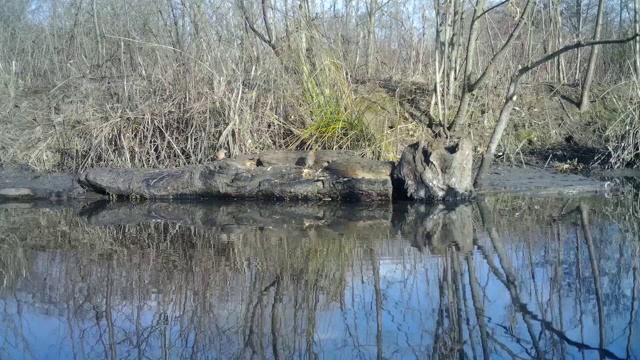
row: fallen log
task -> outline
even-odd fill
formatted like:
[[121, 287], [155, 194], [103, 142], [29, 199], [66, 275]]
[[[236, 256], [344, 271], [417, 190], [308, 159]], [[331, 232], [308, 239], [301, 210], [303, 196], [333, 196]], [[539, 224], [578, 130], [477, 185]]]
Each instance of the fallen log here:
[[356, 156], [354, 152], [321, 150], [314, 153], [314, 159], [307, 158], [308, 151], [272, 151], [254, 155], [245, 155], [219, 160], [209, 164], [188, 166], [171, 169], [115, 169], [105, 168], [89, 169], [79, 175], [79, 183], [88, 190], [111, 196], [138, 197], [154, 199], [190, 199], [213, 198], [289, 200], [356, 201], [390, 201], [394, 198], [407, 198], [415, 200], [441, 201], [468, 197], [472, 194], [471, 181], [471, 158], [470, 143], [425, 152], [426, 143], [420, 142], [406, 148], [398, 165], [391, 162], [364, 159]]
[[394, 163], [370, 160], [354, 157], [341, 157], [335, 152], [317, 151], [315, 165], [308, 168], [297, 164], [303, 159], [307, 152], [279, 151], [255, 156], [248, 155], [216, 161], [210, 164], [189, 166], [172, 169], [112, 169], [106, 168], [90, 169], [80, 174], [79, 179], [80, 184], [89, 190], [108, 195], [157, 199], [180, 199], [213, 198], [295, 200], [370, 201], [390, 201], [392, 197], [391, 174]]

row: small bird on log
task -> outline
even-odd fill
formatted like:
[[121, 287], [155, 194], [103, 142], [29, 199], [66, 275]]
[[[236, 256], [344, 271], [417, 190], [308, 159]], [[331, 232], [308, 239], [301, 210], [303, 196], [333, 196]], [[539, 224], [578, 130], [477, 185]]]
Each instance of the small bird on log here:
[[315, 154], [316, 150], [311, 150], [307, 155], [305, 158], [305, 168], [309, 168], [313, 166], [315, 162]]
[[220, 161], [221, 160], [225, 159], [227, 155], [227, 151], [224, 149], [220, 149], [216, 154], [216, 160]]

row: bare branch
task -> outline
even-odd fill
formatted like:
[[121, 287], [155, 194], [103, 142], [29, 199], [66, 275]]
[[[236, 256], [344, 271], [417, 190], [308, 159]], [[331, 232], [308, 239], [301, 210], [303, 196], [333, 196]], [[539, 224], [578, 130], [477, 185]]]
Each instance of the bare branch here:
[[267, 4], [268, 0], [262, 0], [262, 5], [263, 19], [268, 39], [269, 39], [269, 43], [274, 43], [274, 39], [272, 30], [269, 22], [268, 15]]
[[488, 173], [493, 161], [495, 152], [499, 142], [500, 142], [504, 131], [508, 124], [512, 110], [518, 94], [520, 81], [525, 74], [535, 68], [571, 50], [591, 46], [611, 44], [620, 44], [632, 41], [640, 36], [640, 33], [635, 35], [621, 39], [609, 39], [605, 40], [581, 41], [563, 47], [525, 66], [518, 69], [513, 76], [509, 85], [505, 102], [501, 111], [497, 122], [494, 128], [492, 136], [481, 162], [480, 168], [475, 178], [474, 185], [475, 189], [481, 189], [483, 186], [484, 179]]
[[621, 44], [629, 42], [634, 40], [640, 36], [640, 34], [636, 34], [626, 38], [618, 39], [592, 40], [594, 41], [579, 41], [575, 43], [565, 46], [549, 54], [542, 57], [526, 66], [519, 69], [517, 73], [521, 76], [546, 62], [551, 60], [559, 56], [568, 51], [581, 48], [599, 45], [616, 44]]
[[497, 8], [513, 0], [505, 0], [501, 2], [496, 4], [488, 9], [484, 11], [477, 16], [477, 19], [481, 18], [483, 16], [496, 8]]
[[527, 23], [528, 11], [531, 5], [531, 0], [527, 0], [525, 7], [522, 12], [522, 16], [509, 36], [503, 45], [497, 53], [492, 57], [487, 66], [483, 72], [478, 79], [469, 86], [468, 92], [473, 92], [485, 82], [487, 75], [491, 73], [497, 62], [502, 59], [508, 49], [513, 41], [518, 36], [521, 29]]
[[277, 51], [276, 45], [271, 38], [263, 34], [256, 28], [251, 20], [250, 20], [248, 12], [244, 5], [244, 1], [242, 0], [238, 2], [246, 24], [257, 37], [263, 42], [269, 46], [272, 50]]

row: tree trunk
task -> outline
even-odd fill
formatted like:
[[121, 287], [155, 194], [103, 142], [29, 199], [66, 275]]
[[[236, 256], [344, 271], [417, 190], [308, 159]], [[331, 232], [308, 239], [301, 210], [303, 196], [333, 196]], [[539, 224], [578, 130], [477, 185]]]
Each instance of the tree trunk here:
[[460, 0], [453, 0], [451, 6], [453, 14], [448, 16], [451, 18], [449, 45], [447, 65], [449, 75], [448, 77], [447, 84], [448, 92], [446, 98], [447, 107], [445, 111], [446, 116], [443, 120], [443, 126], [447, 128], [447, 123], [449, 111], [449, 104], [453, 101], [455, 92], [457, 88], [456, 84], [458, 79], [459, 69], [458, 70], [459, 62], [458, 60], [460, 51], [463, 26], [463, 2]]
[[368, 39], [367, 62], [367, 75], [370, 79], [372, 77], [375, 69], [375, 50], [376, 46], [375, 31], [375, 17], [377, 10], [377, 0], [371, 0], [369, 8], [369, 18]]
[[[577, 33], [575, 41], [580, 41], [582, 37], [582, 0], [576, 0], [577, 4], [576, 3], [577, 9], [577, 18], [578, 28]], [[581, 49], [577, 49], [576, 71], [575, 76], [575, 81], [578, 82], [580, 81], [581, 53]]]
[[472, 175], [473, 153], [471, 141], [467, 139], [463, 139], [458, 143], [445, 148], [444, 143], [422, 141], [410, 145], [405, 148], [397, 165], [394, 169], [392, 175], [397, 198], [401, 199], [405, 198], [414, 200], [443, 201], [463, 199], [472, 196], [473, 192]]
[[441, 92], [443, 88], [442, 79], [442, 70], [444, 65], [440, 63], [444, 61], [443, 51], [444, 47], [443, 46], [442, 35], [443, 31], [440, 20], [441, 18], [440, 13], [440, 4], [439, 0], [434, 0], [433, 4], [434, 8], [436, 23], [435, 40], [435, 78], [434, 91], [432, 97], [430, 113], [434, 114], [433, 106], [437, 104], [437, 109], [438, 121], [441, 122], [444, 117], [442, 99], [442, 94]]
[[462, 123], [465, 115], [468, 103], [470, 90], [472, 82], [471, 79], [471, 74], [473, 70], [476, 43], [478, 35], [478, 22], [484, 10], [486, 0], [477, 0], [476, 5], [473, 11], [469, 32], [467, 49], [465, 59], [465, 67], [463, 77], [462, 94], [458, 110], [457, 111], [456, 117], [451, 125], [453, 132], [457, 130], [456, 124]]
[[528, 0], [516, 25], [502, 46], [494, 56], [490, 60], [486, 68], [475, 82], [471, 83], [470, 78], [465, 76], [465, 83], [459, 105], [456, 115], [449, 128], [450, 131], [457, 132], [466, 121], [466, 115], [470, 99], [470, 94], [485, 83], [495, 67], [504, 56], [506, 56], [508, 50], [523, 27], [528, 21], [530, 11], [535, 7], [532, 4], [532, 0]]
[[[640, 84], [640, 38], [636, 37], [634, 42], [635, 56], [636, 56], [634, 64], [635, 64], [636, 75], [636, 79]], [[635, 0], [633, 8], [633, 21], [636, 31], [636, 35], [640, 34], [640, 0]]]
[[[591, 84], [593, 80], [595, 65], [597, 59], [597, 55], [599, 47], [597, 45], [592, 47], [587, 71], [583, 86], [581, 99], [580, 106], [580, 111], [584, 111], [588, 110], [590, 105], [589, 94]], [[598, 11], [595, 30], [593, 40], [598, 41], [600, 37], [602, 26], [602, 22], [604, 7], [604, 0], [599, 0], [598, 5]]]
[[[557, 49], [561, 47], [563, 42], [562, 37], [562, 28], [563, 30], [562, 20], [561, 5], [559, 0], [555, 1], [555, 12], [556, 34], [556, 44], [555, 48]], [[559, 56], [557, 60], [557, 70], [559, 77], [560, 83], [565, 83], [566, 79], [566, 75], [565, 71], [564, 60], [562, 56]]]
[[352, 12], [352, 6], [351, 4], [352, 0], [343, 0], [343, 6], [345, 14], [344, 19], [343, 27], [341, 35], [341, 43], [343, 58], [346, 63], [348, 68], [355, 68], [354, 64], [351, 63], [351, 38], [349, 35], [351, 34]]
[[103, 60], [102, 59], [103, 50], [101, 34], [98, 19], [96, 0], [92, 0], [92, 7], [94, 26], [96, 41], [98, 52], [97, 65], [102, 65]]
[[314, 0], [301, 0], [301, 19], [302, 23], [301, 27], [303, 30], [301, 31], [302, 37], [302, 48], [306, 54], [304, 59], [306, 64], [305, 69], [309, 74], [314, 72], [316, 68], [314, 49], [314, 39], [317, 33], [316, 24], [314, 23], [315, 15], [315, 8], [316, 4]]
[[513, 77], [509, 87], [504, 106], [503, 107], [500, 113], [498, 121], [495, 127], [489, 144], [481, 162], [480, 168], [474, 182], [474, 188], [478, 189], [482, 189], [484, 179], [488, 173], [491, 165], [494, 159], [494, 155], [503, 133], [507, 126], [511, 111], [517, 98], [517, 94], [521, 77], [521, 76], [525, 74], [518, 71]]

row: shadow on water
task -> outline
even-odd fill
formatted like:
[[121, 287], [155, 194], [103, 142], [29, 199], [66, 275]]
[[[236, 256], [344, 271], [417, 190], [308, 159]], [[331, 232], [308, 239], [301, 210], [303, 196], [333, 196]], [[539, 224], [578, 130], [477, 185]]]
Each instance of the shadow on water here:
[[634, 191], [614, 197], [534, 198], [508, 196], [481, 198], [475, 204], [448, 208], [405, 203], [356, 205], [255, 203], [119, 203], [99, 202], [77, 207], [22, 205], [0, 211], [0, 296], [0, 358], [132, 358], [261, 358], [431, 358], [438, 359], [495, 358], [632, 358], [640, 356], [637, 319], [640, 197]]

